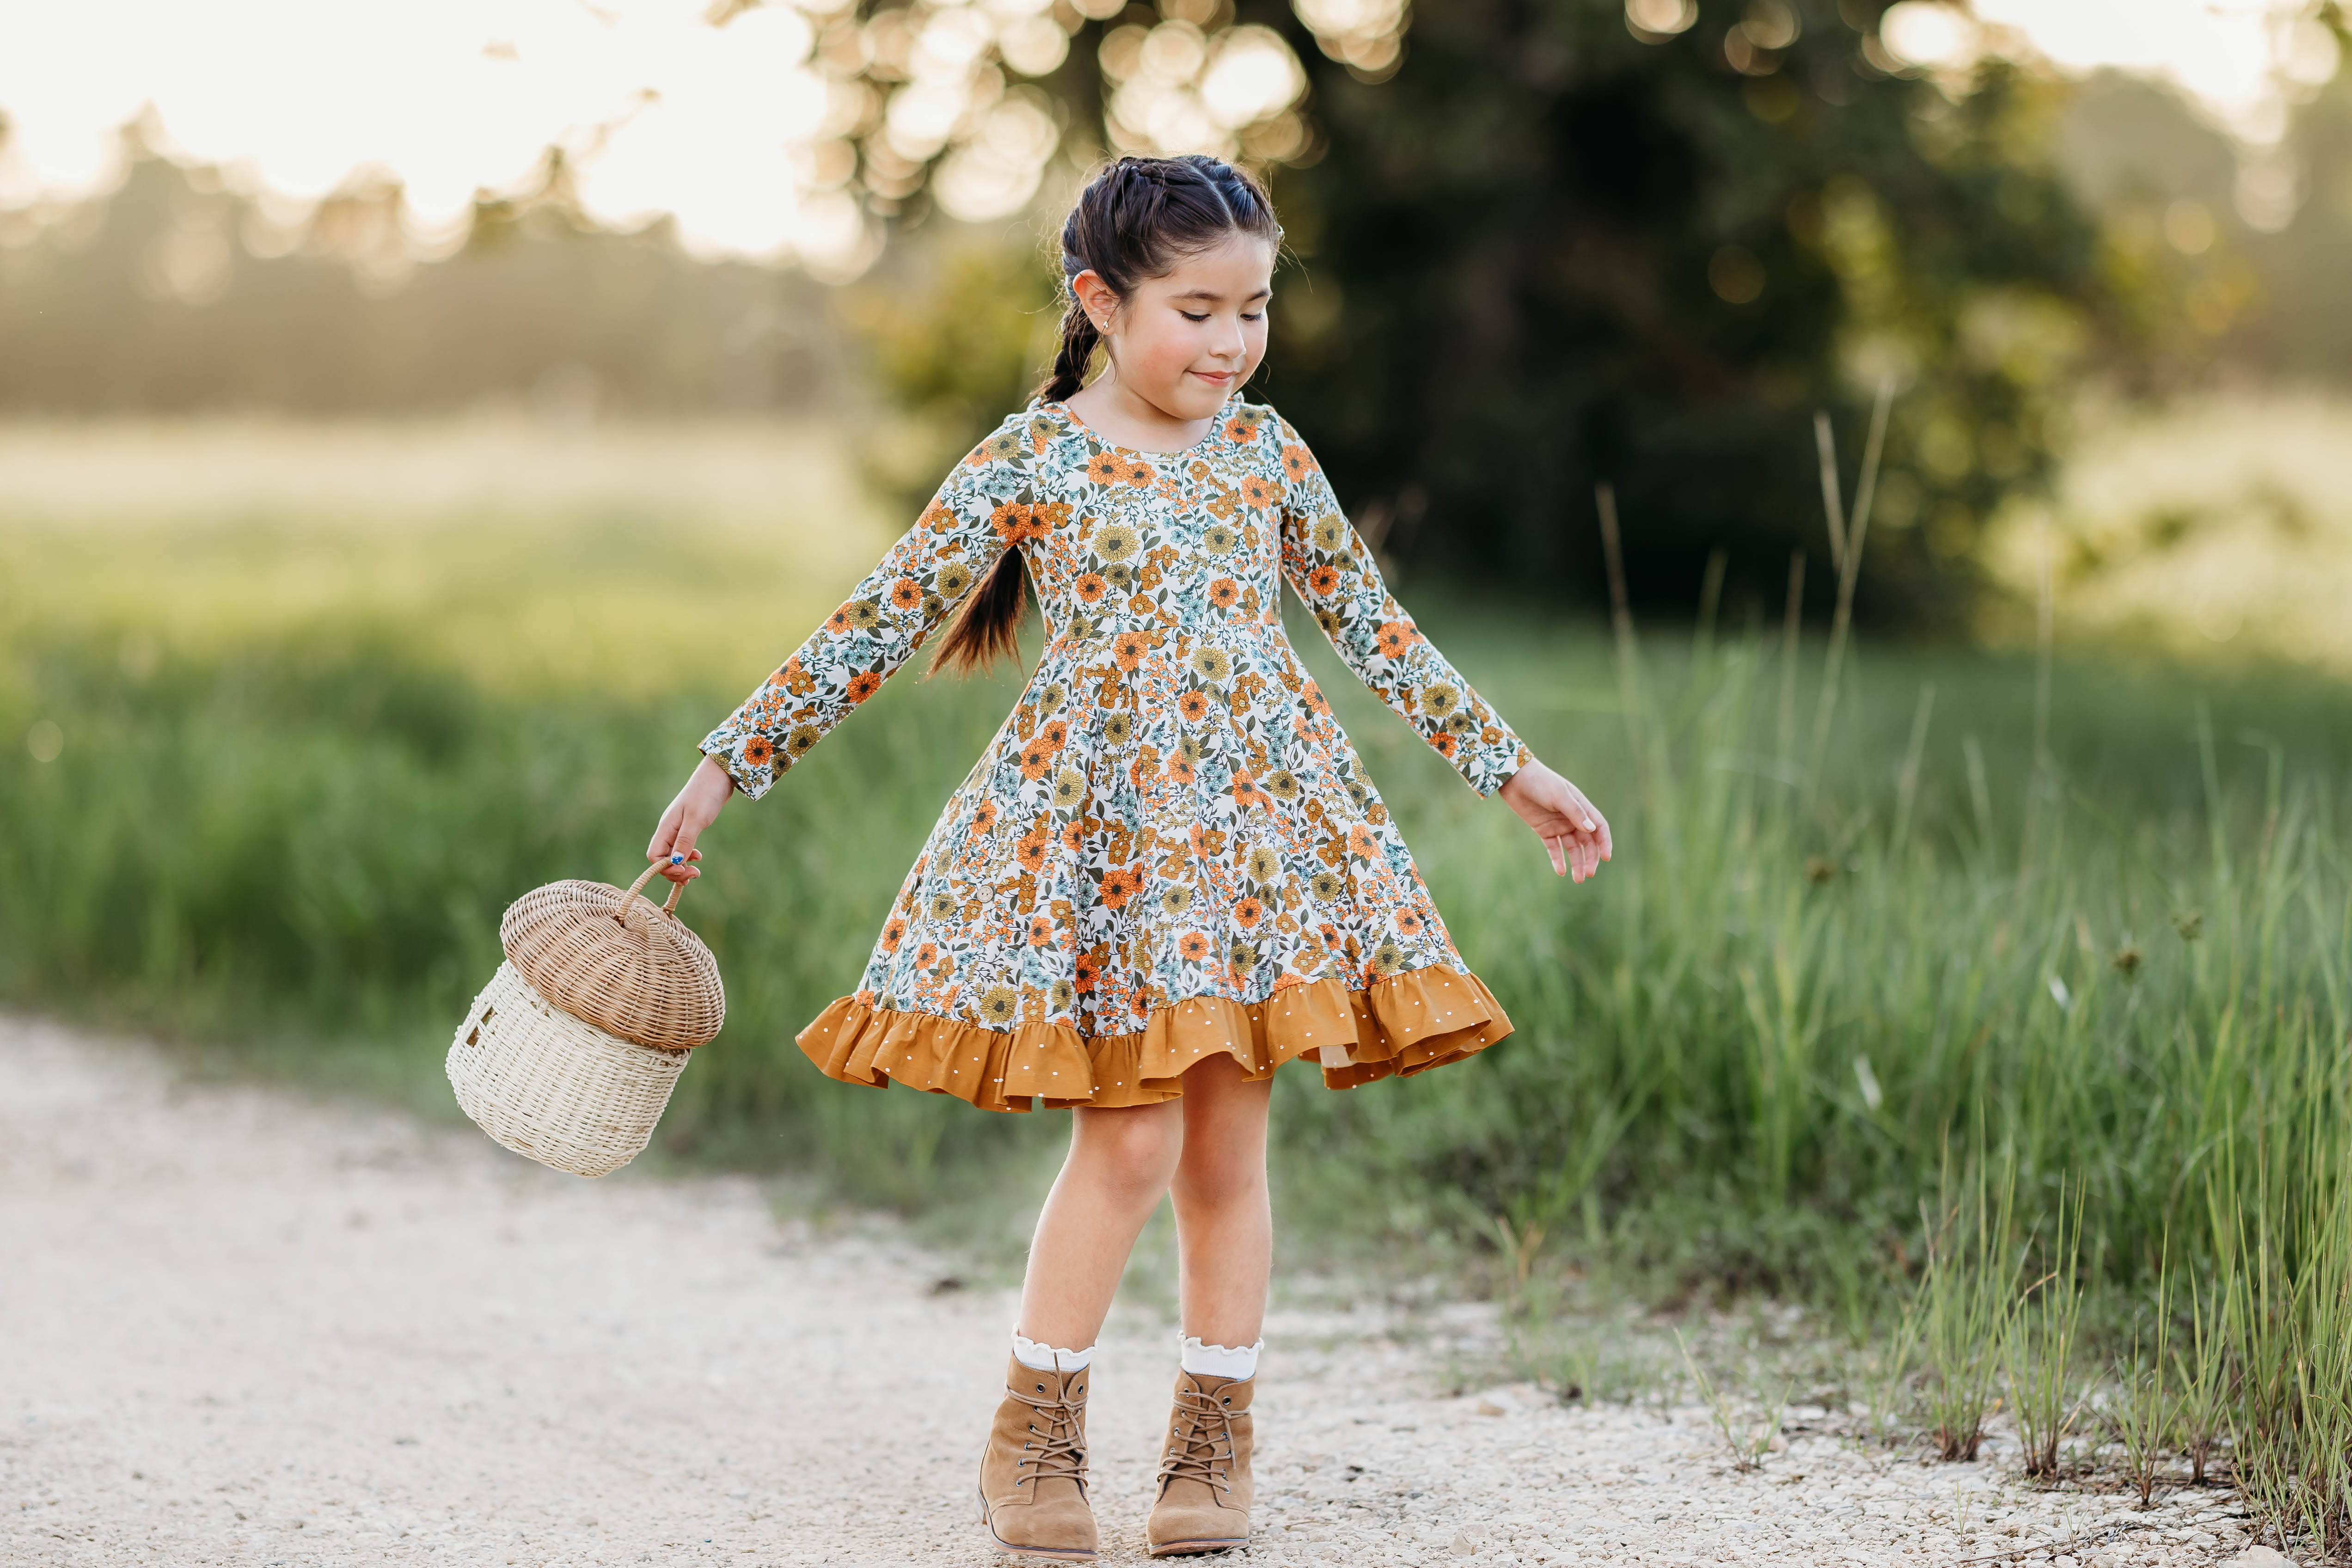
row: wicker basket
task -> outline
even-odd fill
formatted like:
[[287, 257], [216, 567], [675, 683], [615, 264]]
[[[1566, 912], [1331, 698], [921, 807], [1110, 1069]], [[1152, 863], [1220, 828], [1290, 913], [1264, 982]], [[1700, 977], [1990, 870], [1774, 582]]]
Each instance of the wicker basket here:
[[674, 914], [684, 883], [658, 908], [636, 894], [657, 868], [651, 868], [626, 891], [594, 882], [567, 881], [537, 889], [511, 906], [500, 926], [506, 958], [454, 1036], [446, 1068], [462, 1110], [499, 1143], [554, 1168], [593, 1178], [620, 1168], [645, 1148], [691, 1051], [716, 1034], [725, 1013], [715, 959]]

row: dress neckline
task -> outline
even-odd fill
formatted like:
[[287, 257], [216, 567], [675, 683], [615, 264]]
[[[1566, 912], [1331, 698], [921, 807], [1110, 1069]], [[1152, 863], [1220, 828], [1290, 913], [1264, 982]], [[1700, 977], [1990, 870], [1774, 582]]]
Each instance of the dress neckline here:
[[1192, 444], [1182, 448], [1164, 449], [1133, 448], [1111, 442], [1069, 407], [1066, 399], [1045, 400], [1045, 405], [1058, 409], [1065, 419], [1107, 451], [1148, 458], [1180, 458], [1199, 453], [1219, 439], [1239, 397], [1237, 389], [1211, 418], [1209, 429]]

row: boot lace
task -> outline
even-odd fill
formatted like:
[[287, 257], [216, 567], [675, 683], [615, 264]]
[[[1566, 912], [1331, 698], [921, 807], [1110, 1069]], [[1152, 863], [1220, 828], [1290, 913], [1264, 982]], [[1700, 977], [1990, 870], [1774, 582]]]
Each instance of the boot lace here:
[[[1043, 1399], [1008, 1389], [1013, 1397], [1027, 1405], [1043, 1418], [1044, 1437], [1034, 1445], [1035, 1451], [1016, 1465], [1021, 1473], [1015, 1486], [1047, 1479], [1069, 1479], [1083, 1488], [1085, 1457], [1081, 1429], [1078, 1424], [1079, 1406], [1072, 1405], [1064, 1394]], [[1024, 1444], [1024, 1453], [1033, 1446]]]
[[1215, 1397], [1188, 1387], [1178, 1390], [1175, 1400], [1177, 1417], [1159, 1470], [1159, 1479], [1163, 1485], [1171, 1479], [1196, 1480], [1222, 1492], [1232, 1490], [1223, 1476], [1233, 1450], [1229, 1412]]

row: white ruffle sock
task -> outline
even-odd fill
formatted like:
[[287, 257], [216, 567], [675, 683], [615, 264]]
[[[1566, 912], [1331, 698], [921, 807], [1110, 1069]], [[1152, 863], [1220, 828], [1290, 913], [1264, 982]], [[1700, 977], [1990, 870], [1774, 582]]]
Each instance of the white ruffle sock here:
[[1066, 1373], [1085, 1370], [1090, 1362], [1094, 1347], [1073, 1351], [1040, 1344], [1023, 1336], [1016, 1330], [1012, 1336], [1013, 1356], [1024, 1366], [1035, 1371]]
[[1181, 1336], [1181, 1369], [1187, 1374], [1247, 1380], [1255, 1377], [1263, 1340], [1245, 1347], [1230, 1347], [1206, 1343], [1197, 1336]]

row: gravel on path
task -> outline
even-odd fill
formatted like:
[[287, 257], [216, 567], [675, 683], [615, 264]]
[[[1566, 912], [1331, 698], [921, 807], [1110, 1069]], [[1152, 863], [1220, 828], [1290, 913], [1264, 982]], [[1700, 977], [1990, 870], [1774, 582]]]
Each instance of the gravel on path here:
[[[263, 1086], [186, 1082], [153, 1050], [0, 1017], [0, 1561], [11, 1564], [984, 1564], [996, 1559], [972, 1521], [978, 1446], [995, 1400], [1013, 1303], [1000, 1290], [932, 1293], [944, 1267], [879, 1221], [824, 1229], [777, 1213], [750, 1180], [624, 1173], [593, 1184], [539, 1168], [471, 1133]], [[1429, 1354], [1388, 1333], [1377, 1312], [1294, 1309], [1273, 1315], [1259, 1414], [1257, 1541], [1224, 1561], [1314, 1563], [1935, 1563], [1999, 1553], [2071, 1567], [2218, 1563], [2244, 1545], [2234, 1504], [2208, 1492], [2141, 1515], [2116, 1498], [2032, 1490], [1994, 1464], [1937, 1466], [1798, 1429], [1759, 1473], [1735, 1474], [1700, 1411], [1564, 1406], [1523, 1385], [1437, 1398]], [[1119, 1316], [1100, 1350], [1088, 1423], [1105, 1563], [1137, 1563], [1174, 1355], [1164, 1324]]]

